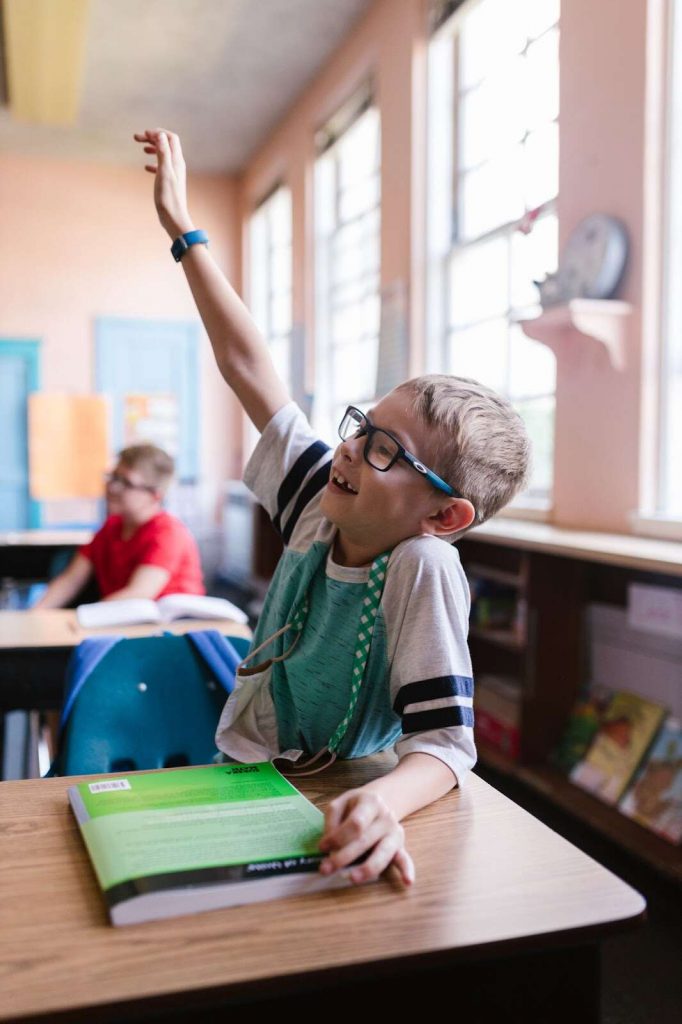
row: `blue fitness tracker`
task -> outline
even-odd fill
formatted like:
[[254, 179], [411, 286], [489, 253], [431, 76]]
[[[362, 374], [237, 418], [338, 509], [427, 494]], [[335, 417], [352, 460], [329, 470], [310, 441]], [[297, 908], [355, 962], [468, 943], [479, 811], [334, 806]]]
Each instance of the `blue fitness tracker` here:
[[196, 244], [208, 244], [209, 240], [207, 233], [202, 230], [193, 230], [182, 235], [175, 239], [171, 247], [171, 253], [175, 261], [179, 262], [190, 247]]

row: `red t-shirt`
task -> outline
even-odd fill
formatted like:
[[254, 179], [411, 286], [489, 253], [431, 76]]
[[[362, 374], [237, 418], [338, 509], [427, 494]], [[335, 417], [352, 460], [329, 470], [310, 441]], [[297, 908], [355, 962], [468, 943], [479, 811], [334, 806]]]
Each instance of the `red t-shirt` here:
[[79, 552], [92, 563], [101, 596], [105, 597], [125, 587], [134, 571], [141, 565], [151, 565], [163, 568], [170, 572], [170, 577], [165, 587], [155, 598], [174, 593], [204, 594], [205, 590], [197, 545], [190, 532], [178, 519], [165, 512], [161, 512], [141, 526], [127, 539], [122, 539], [122, 517], [114, 515], [108, 518], [89, 544], [82, 547]]

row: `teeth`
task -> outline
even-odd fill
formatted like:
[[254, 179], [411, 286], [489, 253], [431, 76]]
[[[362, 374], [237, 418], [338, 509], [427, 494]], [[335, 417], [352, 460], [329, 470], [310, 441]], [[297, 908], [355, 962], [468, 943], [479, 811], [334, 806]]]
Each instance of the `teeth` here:
[[358, 493], [341, 474], [336, 471], [332, 472], [332, 480], [340, 486], [349, 491], [355, 494]]

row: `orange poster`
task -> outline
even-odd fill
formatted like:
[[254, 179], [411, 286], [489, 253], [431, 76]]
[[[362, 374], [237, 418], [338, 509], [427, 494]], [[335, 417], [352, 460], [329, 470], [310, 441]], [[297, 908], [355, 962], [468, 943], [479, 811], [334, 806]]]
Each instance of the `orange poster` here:
[[89, 499], [102, 497], [103, 492], [103, 475], [108, 467], [109, 459], [108, 431], [109, 409], [107, 398], [100, 395], [77, 395], [34, 393], [28, 398], [30, 495], [35, 500]]

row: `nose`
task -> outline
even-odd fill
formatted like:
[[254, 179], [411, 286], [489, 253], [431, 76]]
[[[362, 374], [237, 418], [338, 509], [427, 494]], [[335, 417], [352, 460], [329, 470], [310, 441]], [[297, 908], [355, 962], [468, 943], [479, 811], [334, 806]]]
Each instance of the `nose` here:
[[361, 460], [363, 456], [364, 446], [366, 442], [366, 435], [359, 437], [352, 437], [341, 441], [338, 449], [344, 459], [351, 463]]

